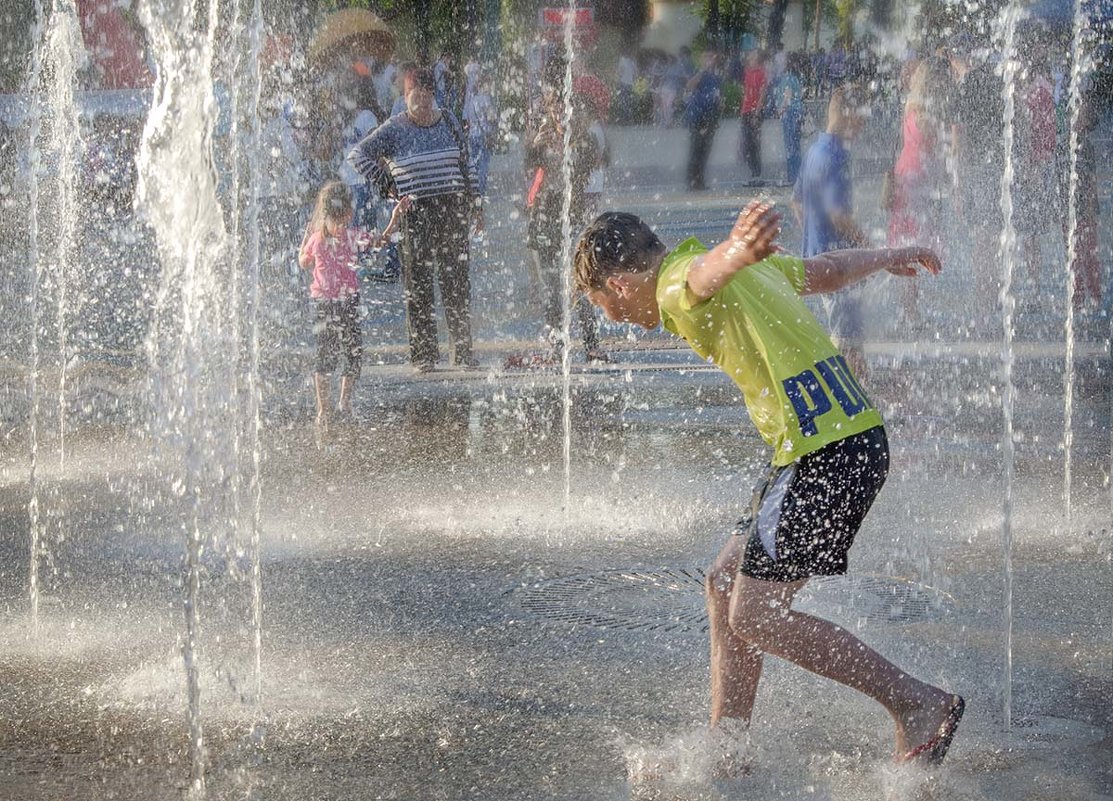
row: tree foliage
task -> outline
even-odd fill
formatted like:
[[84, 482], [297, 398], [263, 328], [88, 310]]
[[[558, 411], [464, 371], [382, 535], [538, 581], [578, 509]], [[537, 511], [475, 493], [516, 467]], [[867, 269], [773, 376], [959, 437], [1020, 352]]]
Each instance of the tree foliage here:
[[751, 17], [758, 0], [701, 0], [701, 13], [705, 23], [708, 36], [711, 40], [723, 43], [735, 43], [745, 32], [752, 32]]

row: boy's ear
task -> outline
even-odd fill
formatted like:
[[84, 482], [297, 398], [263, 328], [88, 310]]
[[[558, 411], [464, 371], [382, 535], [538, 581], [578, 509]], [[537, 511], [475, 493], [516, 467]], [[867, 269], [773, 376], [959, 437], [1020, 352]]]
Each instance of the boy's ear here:
[[622, 275], [618, 274], [612, 274], [605, 279], [605, 287], [610, 291], [620, 296], [624, 297], [628, 292], [628, 283]]

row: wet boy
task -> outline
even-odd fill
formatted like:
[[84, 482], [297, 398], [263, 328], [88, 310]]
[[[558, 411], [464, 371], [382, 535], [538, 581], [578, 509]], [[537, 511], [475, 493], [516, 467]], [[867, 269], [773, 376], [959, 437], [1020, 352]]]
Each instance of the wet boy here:
[[[836, 291], [881, 270], [910, 278], [922, 270], [937, 275], [942, 265], [929, 249], [842, 250], [802, 259], [780, 254], [775, 242], [781, 218], [770, 206], [753, 202], [742, 211], [728, 239], [710, 250], [690, 238], [669, 253], [653, 231], [634, 215], [612, 212], [601, 215], [580, 236], [574, 263], [577, 287], [612, 320], [653, 328], [660, 324], [684, 339], [702, 357], [718, 364], [741, 388], [751, 418], [773, 451], [770, 474], [755, 493], [751, 517], [741, 523], [708, 573], [706, 587], [711, 639], [711, 725], [721, 731], [748, 725], [765, 652], [860, 691], [883, 705], [895, 721], [897, 759], [938, 763], [946, 753], [964, 709], [963, 699], [909, 676], [838, 625], [791, 609], [791, 601], [811, 576], [845, 574], [849, 547], [888, 472], [888, 451], [883, 422], [843, 358], [801, 300], [799, 295]], [[720, 771], [729, 775], [734, 766], [724, 763]]]

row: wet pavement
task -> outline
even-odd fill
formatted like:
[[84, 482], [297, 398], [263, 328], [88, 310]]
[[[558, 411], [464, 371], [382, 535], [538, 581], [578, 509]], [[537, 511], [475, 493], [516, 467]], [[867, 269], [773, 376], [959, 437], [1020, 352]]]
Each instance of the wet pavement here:
[[[203, 533], [200, 656], [208, 796], [221, 799], [484, 799], [736, 798], [741, 799], [1113, 799], [1113, 524], [1110, 519], [1111, 411], [1107, 316], [1080, 316], [1074, 400], [1072, 519], [1063, 516], [1065, 277], [1056, 272], [1053, 247], [1039, 283], [1021, 279], [1015, 368], [1017, 473], [1013, 557], [1012, 722], [1003, 719], [1007, 651], [1001, 469], [1002, 330], [969, 308], [974, 279], [957, 241], [950, 269], [924, 292], [924, 323], [911, 329], [897, 322], [891, 281], [871, 288], [867, 388], [887, 419], [894, 455], [891, 477], [856, 544], [849, 577], [816, 584], [800, 604], [840, 622], [917, 675], [966, 695], [969, 709], [946, 766], [930, 774], [891, 766], [891, 727], [881, 710], [852, 693], [770, 659], [758, 700], [745, 779], [711, 782], [706, 734], [708, 664], [699, 578], [740, 514], [766, 456], [729, 381], [663, 336], [604, 326], [612, 364], [589, 366], [573, 354], [570, 493], [564, 498], [562, 378], [555, 370], [507, 370], [505, 358], [540, 347], [525, 264], [514, 153], [499, 159], [488, 237], [477, 245], [475, 307], [480, 369], [415, 376], [404, 363], [404, 326], [397, 283], [366, 287], [368, 352], [353, 416], [320, 442], [312, 426], [307, 323], [294, 312], [263, 350], [261, 532], [263, 623], [261, 695], [256, 694], [250, 571], [250, 447], [219, 467], [196, 507], [169, 478], [177, 451], [150, 433], [142, 359], [131, 351], [97, 352], [69, 364], [70, 421], [64, 466], [58, 462], [54, 408], [43, 418], [38, 464], [45, 537], [39, 630], [30, 629], [26, 362], [13, 353], [0, 367], [0, 683], [0, 799], [178, 799], [189, 787], [190, 749], [183, 661], [185, 533], [196, 513]], [[669, 239], [722, 236], [751, 190], [742, 186], [729, 137], [716, 145], [713, 191], [697, 196], [675, 190], [685, 132], [621, 131], [607, 204], [641, 213]], [[861, 216], [879, 233], [878, 176], [867, 158], [858, 175]], [[663, 781], [631, 787], [627, 768], [657, 761], [671, 766]], [[647, 162], [655, 147], [676, 157], [664, 167]], [[785, 187], [763, 189], [783, 203]]]

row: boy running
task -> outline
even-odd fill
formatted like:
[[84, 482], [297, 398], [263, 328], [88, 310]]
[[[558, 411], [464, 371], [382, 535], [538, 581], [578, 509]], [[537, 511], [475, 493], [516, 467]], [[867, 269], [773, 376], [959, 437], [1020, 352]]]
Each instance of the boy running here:
[[[889, 458], [883, 422], [845, 361], [798, 296], [836, 291], [881, 270], [910, 278], [922, 269], [934, 275], [942, 269], [937, 256], [926, 248], [836, 251], [805, 259], [781, 255], [775, 243], [781, 218], [769, 205], [752, 202], [743, 210], [727, 240], [709, 250], [692, 237], [669, 252], [651, 229], [634, 215], [614, 211], [600, 215], [582, 234], [573, 260], [577, 287], [612, 320], [654, 329], [659, 323], [685, 340], [701, 357], [716, 362], [741, 388], [751, 418], [773, 451], [769, 474], [754, 493], [751, 516], [741, 522], [708, 573], [706, 587], [711, 639], [711, 725], [728, 729], [732, 720], [748, 727], [765, 652], [860, 691], [883, 705], [895, 721], [897, 761], [937, 763], [944, 758], [964, 710], [964, 699], [909, 676], [838, 625], [791, 609], [791, 601], [811, 576], [845, 574], [849, 547], [888, 472]], [[720, 767], [725, 776], [738, 768], [727, 760]]]

